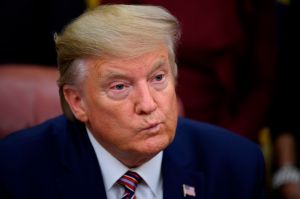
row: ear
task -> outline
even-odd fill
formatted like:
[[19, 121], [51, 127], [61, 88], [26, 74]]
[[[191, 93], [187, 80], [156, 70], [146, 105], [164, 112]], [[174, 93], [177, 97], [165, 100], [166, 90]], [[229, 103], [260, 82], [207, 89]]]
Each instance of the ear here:
[[69, 85], [65, 85], [63, 88], [63, 91], [65, 99], [67, 102], [71, 110], [74, 115], [78, 120], [83, 122], [87, 122], [88, 119], [84, 101], [82, 95], [82, 94], [79, 90], [79, 89], [74, 86]]

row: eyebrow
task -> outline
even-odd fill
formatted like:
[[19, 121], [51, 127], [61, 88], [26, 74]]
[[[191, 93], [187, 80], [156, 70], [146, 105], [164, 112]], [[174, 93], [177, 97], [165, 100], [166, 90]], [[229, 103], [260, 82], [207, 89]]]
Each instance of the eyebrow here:
[[127, 75], [124, 73], [120, 71], [110, 70], [108, 71], [106, 71], [105, 74], [101, 74], [100, 77], [100, 79], [103, 79], [103, 81], [108, 81], [112, 79], [128, 79]]
[[150, 72], [149, 74], [151, 74], [155, 72], [157, 70], [161, 68], [166, 68], [162, 66], [165, 66], [166, 62], [164, 59], [159, 59], [158, 61], [154, 63], [153, 67]]
[[[105, 74], [100, 75], [100, 79], [101, 79], [105, 82], [110, 81], [108, 80], [121, 79], [129, 79], [128, 74], [121, 71], [117, 71], [113, 69], [111, 69], [107, 71], [106, 70]], [[148, 74], [152, 74], [157, 70], [160, 68], [164, 68], [166, 67], [161, 67], [165, 65], [166, 61], [162, 59], [159, 59], [159, 60], [155, 62], [152, 68]]]

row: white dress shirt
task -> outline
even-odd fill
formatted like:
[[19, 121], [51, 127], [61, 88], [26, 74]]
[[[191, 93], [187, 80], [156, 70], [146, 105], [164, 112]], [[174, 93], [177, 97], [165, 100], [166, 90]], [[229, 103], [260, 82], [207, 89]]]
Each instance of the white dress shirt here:
[[99, 144], [90, 131], [87, 128], [88, 135], [96, 154], [100, 167], [103, 179], [107, 197], [109, 199], [120, 199], [124, 192], [124, 188], [120, 185], [115, 182], [120, 178], [129, 170], [133, 171], [139, 174], [143, 179], [143, 180], [137, 187], [135, 194], [138, 199], [163, 199], [162, 177], [161, 175], [162, 153], [161, 152], [147, 162], [140, 166], [132, 169], [128, 168], [124, 165]]

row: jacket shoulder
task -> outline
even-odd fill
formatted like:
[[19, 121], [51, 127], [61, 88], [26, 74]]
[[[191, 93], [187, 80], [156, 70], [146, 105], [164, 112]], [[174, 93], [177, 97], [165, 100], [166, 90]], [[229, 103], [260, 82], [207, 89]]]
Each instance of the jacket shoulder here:
[[[65, 136], [68, 123], [67, 119], [63, 115], [44, 122], [39, 125], [26, 129], [21, 130], [13, 133], [1, 140], [0, 141], [0, 162], [6, 163], [0, 165], [1, 171], [10, 170], [10, 165], [17, 165], [26, 167], [27, 165], [31, 164], [30, 162], [40, 158], [42, 159], [44, 155], [50, 154], [55, 146], [57, 141], [57, 137], [61, 137]], [[7, 167], [8, 168], [2, 168]]]
[[10, 134], [6, 137], [1, 140], [0, 141], [0, 146], [2, 147], [7, 146], [12, 142], [16, 142], [21, 145], [24, 141], [25, 143], [29, 140], [41, 138], [45, 136], [49, 133], [53, 133], [60, 130], [66, 126], [68, 122], [67, 123], [67, 119], [63, 116], [59, 116], [54, 118], [53, 118], [33, 127], [28, 128], [17, 131]]
[[247, 149], [248, 148], [259, 149], [259, 146], [254, 142], [245, 137], [239, 135], [229, 130], [222, 127], [207, 123], [188, 119], [186, 118], [179, 118], [176, 135], [177, 136], [183, 139], [187, 139], [204, 144], [210, 145], [212, 147], [223, 146], [230, 149], [231, 145], [233, 149], [236, 148], [243, 148]]
[[200, 163], [201, 167], [206, 165], [210, 166], [216, 162], [223, 161], [226, 165], [230, 165], [233, 167], [239, 167], [252, 170], [252, 166], [256, 164], [262, 166], [264, 163], [263, 156], [260, 147], [252, 141], [228, 130], [211, 124], [195, 121], [184, 118], [179, 118], [175, 139], [168, 150], [173, 154], [181, 155], [181, 157], [185, 157], [186, 160], [190, 159], [191, 165], [196, 162]]

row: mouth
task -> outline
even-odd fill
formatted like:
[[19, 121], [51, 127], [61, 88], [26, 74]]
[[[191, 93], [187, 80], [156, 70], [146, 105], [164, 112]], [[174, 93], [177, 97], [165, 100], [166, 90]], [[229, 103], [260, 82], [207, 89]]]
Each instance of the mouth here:
[[161, 127], [161, 123], [152, 123], [154, 124], [150, 124], [146, 127], [142, 129], [142, 131], [150, 133], [155, 133], [159, 132]]

